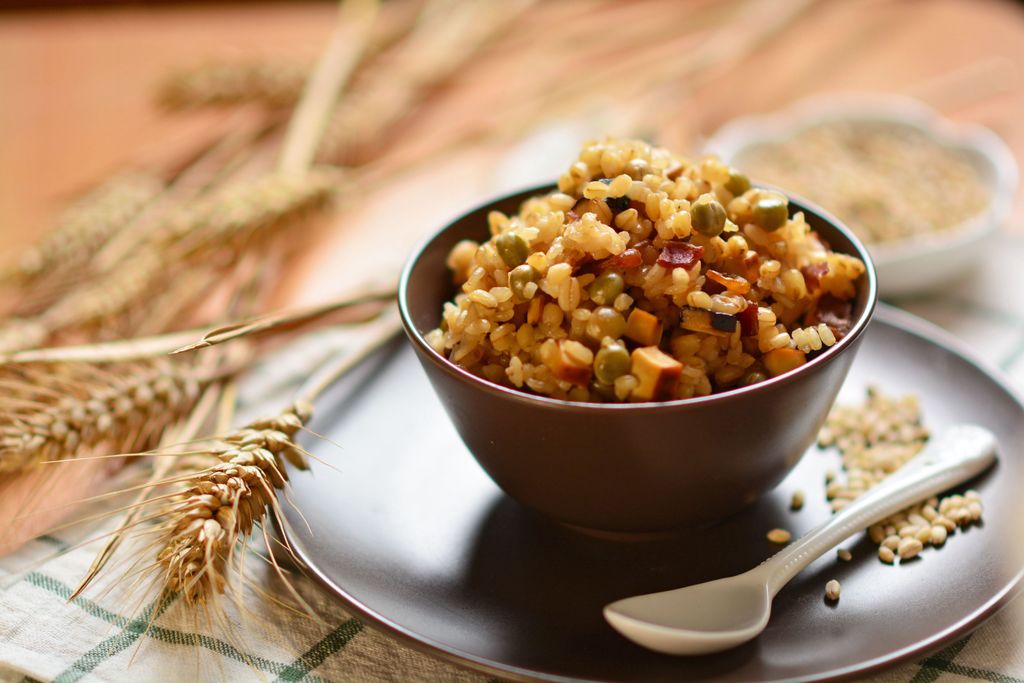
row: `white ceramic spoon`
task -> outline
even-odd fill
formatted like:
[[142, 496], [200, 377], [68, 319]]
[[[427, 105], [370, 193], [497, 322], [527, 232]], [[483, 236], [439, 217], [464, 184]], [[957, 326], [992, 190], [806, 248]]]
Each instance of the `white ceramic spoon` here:
[[936, 437], [909, 463], [824, 523], [755, 568], [739, 575], [678, 589], [626, 598], [604, 607], [604, 618], [620, 633], [641, 646], [666, 654], [691, 655], [716, 652], [737, 646], [758, 636], [769, 622], [771, 601], [781, 588], [815, 559], [855, 533], [907, 507], [959, 484], [981, 473], [996, 460], [996, 439], [990, 431], [979, 426], [963, 424], [950, 427]]

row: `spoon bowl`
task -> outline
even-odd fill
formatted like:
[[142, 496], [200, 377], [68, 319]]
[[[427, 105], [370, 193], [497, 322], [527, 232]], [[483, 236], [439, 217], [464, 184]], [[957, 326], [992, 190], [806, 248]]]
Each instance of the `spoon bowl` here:
[[763, 631], [769, 621], [772, 598], [765, 583], [749, 573], [678, 589], [628, 598], [606, 606], [604, 612], [606, 620], [621, 633], [629, 633], [630, 639], [650, 649], [669, 654], [704, 654], [734, 647], [750, 640]]

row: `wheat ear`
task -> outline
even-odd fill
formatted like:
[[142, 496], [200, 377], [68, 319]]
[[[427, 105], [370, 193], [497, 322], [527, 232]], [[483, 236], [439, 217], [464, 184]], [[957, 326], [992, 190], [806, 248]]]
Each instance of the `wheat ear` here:
[[380, 285], [370, 284], [355, 289], [335, 300], [320, 304], [272, 313], [226, 324], [212, 329], [194, 329], [157, 335], [78, 345], [31, 349], [0, 354], [0, 370], [5, 364], [17, 365], [47, 363], [108, 363], [132, 361], [178, 354], [219, 345], [249, 337], [272, 338], [305, 332], [323, 325], [351, 325], [365, 323], [377, 317], [398, 295], [393, 284]]
[[111, 178], [64, 210], [55, 227], [42, 241], [24, 251], [8, 276], [17, 281], [22, 288], [38, 286], [39, 281], [56, 273], [64, 280], [82, 267], [114, 235], [134, 219], [142, 209], [164, 189], [163, 182], [153, 174], [143, 171], [121, 173]]
[[349, 97], [340, 102], [329, 123], [318, 153], [319, 158], [329, 163], [349, 164], [365, 160], [392, 126], [408, 114], [427, 91], [448, 79], [492, 38], [532, 4], [535, 0], [514, 0], [498, 3], [462, 3], [452, 0], [433, 0], [426, 4], [419, 23], [405, 40], [385, 59], [367, 69], [364, 87], [352, 90]]
[[[157, 103], [170, 110], [181, 110], [254, 104], [274, 108], [291, 107], [298, 101], [311, 68], [311, 64], [277, 59], [209, 60], [172, 71], [157, 85], [156, 96]], [[391, 3], [381, 10], [381, 20], [372, 26], [363, 54], [366, 60], [391, 46], [405, 36], [415, 26], [418, 13], [417, 2]]]
[[159, 104], [168, 109], [174, 110], [253, 103], [271, 107], [285, 107], [293, 105], [300, 94], [309, 69], [309, 65], [276, 60], [272, 61], [212, 61], [184, 68], [171, 73], [158, 87], [156, 97]]
[[109, 364], [67, 363], [0, 366], [0, 473], [18, 472], [43, 462], [68, 459], [83, 450], [103, 447], [112, 452], [133, 452], [151, 447], [164, 429], [188, 414], [194, 406], [201, 387], [216, 376], [190, 363], [161, 358], [138, 362]]
[[[126, 520], [113, 534], [119, 538], [135, 528], [140, 534], [155, 535], [157, 581], [162, 591], [179, 592], [188, 606], [212, 603], [228, 586], [228, 570], [241, 567], [235, 559], [255, 528], [266, 530], [268, 516], [284, 524], [277, 495], [284, 490], [288, 467], [305, 468], [307, 455], [294, 439], [311, 417], [313, 402], [325, 389], [393, 337], [400, 327], [395, 313], [366, 325], [365, 334], [356, 348], [326, 364], [303, 385], [293, 403], [277, 415], [255, 421], [225, 437], [208, 439], [201, 448], [177, 454], [174, 448], [162, 453], [177, 460], [177, 475], [146, 485], [151, 490], [172, 486], [177, 492], [155, 495], [140, 503], [139, 507], [158, 505], [141, 517], [148, 526], [135, 519]], [[77, 591], [85, 590], [110, 558], [103, 554]], [[269, 560], [277, 571], [281, 571], [271, 553]]]
[[300, 178], [274, 174], [226, 188], [212, 196], [179, 209], [144, 245], [109, 271], [68, 293], [36, 318], [8, 320], [0, 328], [0, 354], [38, 347], [57, 332], [87, 329], [101, 325], [145, 305], [174, 274], [168, 270], [168, 264], [193, 265], [201, 259], [231, 262], [247, 249], [300, 222], [310, 213], [326, 206], [336, 185], [336, 174], [331, 171], [315, 171]]
[[306, 467], [303, 452], [292, 440], [312, 412], [309, 404], [297, 404], [276, 416], [256, 421], [211, 446], [209, 455], [221, 461], [189, 479], [180, 501], [173, 502], [160, 516], [172, 520], [156, 560], [165, 573], [165, 588], [180, 593], [187, 605], [203, 604], [211, 595], [223, 593], [225, 585], [225, 568], [230, 566], [240, 538], [246, 537], [270, 510], [279, 511], [276, 490], [282, 488], [287, 478], [284, 461], [301, 468]]

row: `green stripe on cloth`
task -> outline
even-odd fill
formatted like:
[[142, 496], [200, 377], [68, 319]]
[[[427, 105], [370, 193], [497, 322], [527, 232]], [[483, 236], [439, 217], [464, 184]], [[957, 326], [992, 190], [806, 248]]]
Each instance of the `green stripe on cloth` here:
[[[244, 653], [225, 641], [210, 636], [153, 625], [145, 634], [152, 638], [173, 645], [199, 646], [270, 674], [279, 675], [294, 668], [295, 664], [288, 664]], [[123, 629], [130, 621], [127, 617], [121, 616], [107, 610], [86, 598], [78, 597], [72, 603], [91, 616], [98, 618]], [[39, 572], [32, 572], [23, 579], [30, 584], [67, 600], [73, 591], [70, 587], [55, 579]], [[323, 679], [306, 673], [305, 680], [315, 683], [328, 683]]]
[[277, 680], [283, 682], [293, 683], [303, 680], [308, 680], [309, 672], [321, 665], [326, 658], [339, 651], [363, 629], [363, 625], [355, 619], [350, 619], [339, 626], [297, 659], [288, 669], [280, 673]]
[[970, 637], [970, 635], [936, 656], [920, 661], [921, 671], [913, 678], [911, 683], [920, 683], [936, 680], [943, 672], [980, 680], [992, 681], [994, 683], [1024, 683], [1024, 679], [1011, 676], [998, 672], [974, 667], [956, 662], [955, 659], [960, 653]]
[[177, 597], [175, 593], [169, 597], [162, 595], [147, 606], [138, 617], [129, 621], [118, 634], [106, 639], [84, 654], [68, 668], [54, 679], [54, 683], [73, 683], [94, 670], [99, 664], [129, 647], [145, 632], [149, 625], [165, 611]]
[[66, 550], [70, 548], [70, 545], [62, 540], [51, 535], [46, 534], [36, 537], [37, 541], [43, 542], [59, 549], [60, 550]]
[[971, 634], [931, 657], [919, 662], [921, 668], [915, 676], [911, 679], [910, 683], [933, 683], [939, 676], [959, 654], [970, 640]]
[[[38, 572], [33, 572], [25, 576], [24, 580], [30, 584], [54, 594], [66, 600], [72, 595], [72, 588], [53, 578]], [[105, 609], [88, 599], [84, 598], [77, 598], [73, 603], [91, 616], [101, 619], [122, 628], [129, 622], [128, 618], [116, 614]]]
[[960, 664], [956, 662], [950, 662], [943, 671], [962, 676], [982, 680], [991, 681], [995, 683], [1024, 683], [1024, 679], [1019, 678], [992, 671], [980, 669]]

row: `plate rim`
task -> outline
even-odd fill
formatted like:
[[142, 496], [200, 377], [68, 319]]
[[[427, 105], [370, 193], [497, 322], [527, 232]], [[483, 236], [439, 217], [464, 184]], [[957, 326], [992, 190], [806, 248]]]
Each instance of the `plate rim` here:
[[[361, 620], [364, 625], [417, 651], [471, 671], [518, 681], [550, 681], [556, 683], [603, 683], [600, 679], [573, 678], [538, 670], [530, 670], [480, 657], [414, 633], [366, 606], [324, 574], [308, 557], [303, 543], [296, 543], [296, 535], [289, 533], [288, 524], [276, 517], [273, 524], [299, 561], [300, 569], [340, 602], [345, 610]], [[840, 681], [863, 677], [911, 660], [920, 659], [971, 633], [994, 615], [1024, 589], [1024, 565], [1006, 585], [972, 614], [930, 637], [885, 656], [815, 675], [786, 679], [793, 681]], [[870, 332], [871, 324], [880, 321], [943, 347], [967, 361], [1005, 392], [1024, 414], [1024, 396], [1015, 387], [1004, 372], [964, 342], [942, 328], [920, 317], [878, 300], [873, 319], [864, 332]]]

